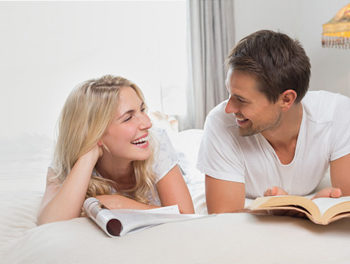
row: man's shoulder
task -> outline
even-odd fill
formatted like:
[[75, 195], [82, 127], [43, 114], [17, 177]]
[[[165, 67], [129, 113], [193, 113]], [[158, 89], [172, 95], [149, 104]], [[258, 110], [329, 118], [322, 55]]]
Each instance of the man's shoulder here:
[[313, 91], [308, 91], [303, 99], [303, 101], [313, 99], [323, 100], [332, 99], [330, 100], [334, 99], [335, 100], [343, 98], [343, 99], [347, 99], [349, 100], [350, 98], [346, 96], [341, 94], [323, 90], [317, 90]]
[[308, 116], [308, 118], [314, 122], [319, 123], [330, 122], [334, 121], [335, 116], [342, 114], [346, 112], [350, 111], [350, 98], [346, 96], [340, 94], [327, 91], [319, 90], [321, 91], [309, 91], [305, 96], [302, 101], [302, 103]]
[[222, 102], [212, 109], [207, 116], [204, 127], [204, 136], [207, 140], [209, 134], [212, 141], [215, 137], [215, 140], [226, 141], [227, 144], [231, 144], [238, 145], [247, 144], [247, 142], [256, 142], [256, 135], [245, 137], [241, 136], [239, 132], [239, 128], [236, 121], [235, 115], [231, 113], [229, 114], [225, 112], [225, 108], [227, 103], [227, 100]]

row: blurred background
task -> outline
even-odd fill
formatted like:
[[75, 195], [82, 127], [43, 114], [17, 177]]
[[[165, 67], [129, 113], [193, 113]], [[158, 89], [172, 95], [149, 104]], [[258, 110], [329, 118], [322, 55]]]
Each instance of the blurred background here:
[[321, 41], [322, 25], [334, 17], [337, 11], [350, 2], [345, 0], [233, 0], [214, 1], [180, 0], [178, 1], [137, 1], [79, 2], [43, 2], [0, 2], [0, 74], [1, 78], [0, 91], [0, 118], [1, 122], [0, 139], [6, 140], [21, 136], [30, 137], [39, 135], [51, 139], [55, 138], [56, 124], [61, 109], [70, 91], [78, 84], [86, 80], [108, 74], [120, 75], [133, 81], [142, 88], [151, 111], [159, 111], [177, 117], [180, 122], [180, 129], [191, 128], [201, 128], [206, 114], [214, 106], [227, 97], [223, 82], [225, 75], [223, 62], [226, 56], [235, 43], [248, 34], [261, 29], [277, 30], [298, 39], [302, 44], [311, 60], [312, 72], [310, 90], [329, 90], [350, 96], [350, 49], [330, 48], [322, 48]]

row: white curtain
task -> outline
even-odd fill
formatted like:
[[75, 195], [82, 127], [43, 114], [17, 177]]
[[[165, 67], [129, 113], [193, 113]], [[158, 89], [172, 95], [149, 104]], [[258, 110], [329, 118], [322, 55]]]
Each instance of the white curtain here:
[[226, 99], [228, 94], [225, 87], [225, 74], [224, 63], [228, 53], [234, 44], [234, 14], [233, 10], [234, 0], [187, 0], [189, 53], [189, 68], [187, 101], [187, 111], [186, 122], [182, 122], [182, 129], [189, 128], [203, 128], [204, 121], [206, 116], [211, 109], [220, 102]]

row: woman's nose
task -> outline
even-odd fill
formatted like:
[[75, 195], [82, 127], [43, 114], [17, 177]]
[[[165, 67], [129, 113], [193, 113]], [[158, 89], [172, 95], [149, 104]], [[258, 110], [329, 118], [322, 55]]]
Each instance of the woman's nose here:
[[148, 129], [152, 127], [152, 123], [149, 117], [146, 113], [143, 113], [141, 117], [140, 118], [140, 128], [143, 129]]

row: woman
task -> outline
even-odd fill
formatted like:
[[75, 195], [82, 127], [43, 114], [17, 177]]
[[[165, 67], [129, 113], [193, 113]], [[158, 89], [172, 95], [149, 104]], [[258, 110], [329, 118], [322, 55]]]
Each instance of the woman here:
[[59, 126], [59, 133], [54, 156], [53, 166], [48, 170], [46, 190], [42, 202], [38, 217], [38, 224], [71, 219], [81, 215], [81, 209], [85, 198], [93, 196], [97, 198], [107, 207], [113, 209], [121, 208], [140, 209], [148, 209], [157, 207], [177, 204], [181, 213], [194, 213], [192, 200], [177, 163], [176, 155], [167, 136], [159, 130], [150, 129], [152, 125], [150, 120], [145, 111], [146, 107], [141, 90], [134, 84], [126, 79], [108, 75], [99, 79], [87, 81], [72, 91], [65, 104], [61, 114]]

